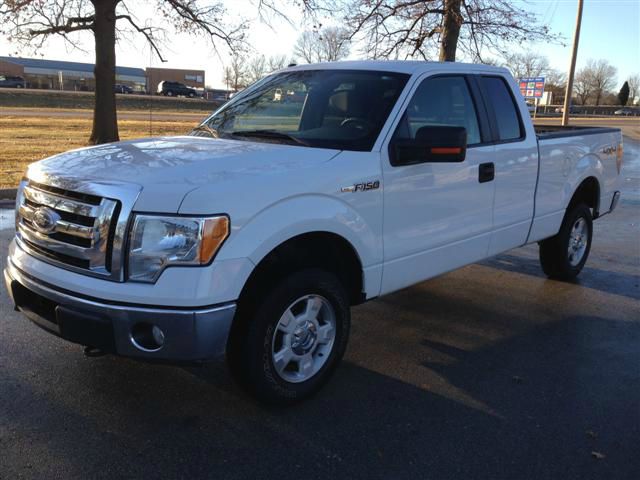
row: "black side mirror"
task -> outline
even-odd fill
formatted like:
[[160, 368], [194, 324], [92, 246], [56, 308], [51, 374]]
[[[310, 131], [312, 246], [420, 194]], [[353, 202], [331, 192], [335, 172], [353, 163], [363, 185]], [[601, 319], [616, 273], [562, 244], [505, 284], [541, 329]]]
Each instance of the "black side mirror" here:
[[389, 146], [390, 161], [393, 166], [397, 166], [431, 162], [461, 162], [465, 160], [467, 143], [467, 135], [465, 127], [451, 126], [426, 126], [420, 128], [416, 133], [416, 139], [392, 139]]

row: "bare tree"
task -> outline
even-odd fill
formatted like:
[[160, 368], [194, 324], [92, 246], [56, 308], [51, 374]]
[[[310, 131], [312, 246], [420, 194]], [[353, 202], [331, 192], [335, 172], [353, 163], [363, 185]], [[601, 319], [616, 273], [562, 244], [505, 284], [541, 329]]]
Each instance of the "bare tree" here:
[[635, 74], [628, 78], [628, 83], [630, 91], [629, 97], [631, 105], [635, 105], [636, 98], [640, 92], [640, 74]]
[[582, 105], [586, 105], [587, 100], [590, 98], [593, 92], [593, 85], [592, 72], [587, 68], [583, 66], [576, 74], [573, 88], [581, 104]]
[[88, 142], [96, 144], [119, 140], [114, 92], [116, 57], [115, 50], [116, 40], [128, 32], [142, 35], [160, 58], [163, 35], [168, 27], [176, 31], [203, 35], [212, 40], [214, 48], [220, 43], [232, 49], [244, 38], [244, 26], [229, 26], [219, 19], [226, 17], [222, 1], [180, 0], [156, 0], [151, 2], [158, 11], [158, 23], [153, 26], [144, 25], [134, 12], [138, 2], [125, 0], [0, 0], [0, 20], [2, 33], [21, 46], [41, 47], [51, 35], [59, 35], [71, 46], [78, 47], [81, 33], [92, 34], [95, 46], [95, 103], [92, 132]]
[[478, 63], [480, 64], [492, 66], [501, 67], [503, 66], [503, 62], [498, 59], [499, 58], [485, 56], [481, 58], [476, 58], [474, 59], [474, 63]]
[[269, 73], [279, 70], [287, 66], [287, 57], [284, 55], [276, 55], [270, 56], [267, 60], [267, 69]]
[[551, 92], [552, 96], [552, 101], [555, 103], [563, 103], [566, 92], [566, 83], [567, 81], [566, 74], [552, 68], [547, 71], [545, 80], [545, 91]]
[[252, 57], [248, 60], [247, 67], [247, 82], [251, 84], [256, 82], [262, 78], [268, 73], [268, 69], [267, 60], [265, 55], [260, 54]]
[[249, 58], [244, 54], [238, 52], [231, 57], [231, 62], [224, 68], [223, 75], [223, 80], [228, 89], [237, 91], [259, 80], [271, 72], [284, 68], [287, 64], [287, 60], [285, 55], [277, 55], [266, 58], [265, 55], [259, 54]]
[[299, 37], [293, 49], [294, 56], [307, 63], [314, 63], [319, 61], [320, 53], [318, 35], [316, 31], [304, 31]]
[[589, 60], [586, 67], [589, 72], [593, 94], [595, 97], [595, 106], [600, 105], [600, 102], [604, 94], [608, 93], [615, 84], [617, 69], [606, 60], [602, 59], [598, 60]]
[[231, 60], [227, 66], [224, 67], [223, 80], [228, 89], [235, 91], [241, 90], [246, 87], [248, 83], [247, 76], [247, 72], [245, 67], [246, 59], [243, 55], [237, 52], [231, 56]]
[[338, 27], [329, 27], [320, 31], [320, 38], [322, 55], [325, 60], [323, 61], [336, 61], [348, 56], [350, 48], [349, 45], [348, 34], [345, 29]]
[[548, 59], [544, 56], [531, 51], [526, 51], [521, 53], [517, 52], [513, 53], [507, 53], [505, 56], [505, 65], [511, 72], [515, 78], [536, 77], [545, 76], [550, 72], [551, 68]]
[[455, 61], [459, 49], [475, 60], [481, 60], [481, 51], [485, 46], [503, 52], [506, 44], [536, 41], [557, 41], [559, 37], [551, 33], [548, 27], [538, 22], [535, 15], [519, 7], [509, 0], [347, 0], [344, 12], [350, 37], [361, 37], [366, 43], [366, 56], [373, 58], [419, 57], [428, 60], [437, 50], [440, 61]]
[[338, 27], [328, 27], [323, 29], [304, 31], [298, 39], [294, 47], [294, 55], [307, 63], [313, 63], [335, 61], [339, 60], [345, 57], [349, 54], [349, 37], [348, 33], [345, 29]]

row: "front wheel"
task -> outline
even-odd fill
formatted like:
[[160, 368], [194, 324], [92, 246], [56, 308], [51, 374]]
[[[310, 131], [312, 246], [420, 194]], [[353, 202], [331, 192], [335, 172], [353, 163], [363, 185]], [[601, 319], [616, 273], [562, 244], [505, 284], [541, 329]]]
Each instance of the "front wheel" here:
[[[339, 280], [331, 273], [315, 269], [310, 269], [291, 274], [275, 286], [246, 318], [241, 317], [236, 320], [244, 323], [244, 328], [237, 329], [230, 340], [227, 355], [232, 373], [240, 385], [260, 400], [277, 405], [287, 405], [303, 399], [313, 394], [327, 381], [339, 363], [345, 351], [348, 339], [350, 323], [350, 312], [347, 296]], [[244, 308], [240, 304], [239, 313]]]
[[544, 272], [548, 277], [563, 280], [570, 280], [576, 277], [584, 266], [589, 255], [592, 241], [593, 229], [591, 210], [584, 204], [578, 204], [567, 211], [559, 233], [555, 236], [540, 242], [540, 261]]

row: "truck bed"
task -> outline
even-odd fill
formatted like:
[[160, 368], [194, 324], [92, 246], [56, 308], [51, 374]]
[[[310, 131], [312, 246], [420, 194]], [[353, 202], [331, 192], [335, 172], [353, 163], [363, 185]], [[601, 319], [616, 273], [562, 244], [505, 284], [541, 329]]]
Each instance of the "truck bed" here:
[[599, 199], [594, 216], [609, 211], [617, 185], [620, 168], [617, 158], [622, 141], [621, 130], [616, 128], [581, 126], [570, 126], [566, 127], [551, 125], [533, 125], [538, 140], [539, 158], [539, 177], [537, 187], [535, 213], [536, 219], [530, 240], [536, 240], [554, 235], [560, 227], [567, 206], [575, 190], [575, 185], [582, 183], [589, 175], [597, 180]]
[[581, 126], [570, 126], [548, 125], [534, 125], [535, 132], [539, 140], [543, 140], [547, 139], [589, 135], [607, 133], [615, 133], [620, 131], [620, 128]]

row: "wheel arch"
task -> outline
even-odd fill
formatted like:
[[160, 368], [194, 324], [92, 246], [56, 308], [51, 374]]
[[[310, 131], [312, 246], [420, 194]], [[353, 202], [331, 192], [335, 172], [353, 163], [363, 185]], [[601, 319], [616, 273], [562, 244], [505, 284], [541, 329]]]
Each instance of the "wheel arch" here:
[[359, 304], [366, 300], [364, 289], [364, 273], [361, 260], [356, 250], [348, 240], [338, 234], [327, 231], [314, 231], [297, 235], [281, 243], [264, 256], [249, 275], [241, 291], [237, 301], [237, 309], [227, 342], [228, 352], [237, 339], [245, 337], [251, 319], [270, 288], [292, 272], [308, 268], [321, 268], [336, 274], [345, 288], [351, 305]]
[[592, 209], [594, 219], [598, 218], [600, 209], [600, 195], [601, 189], [599, 180], [595, 176], [591, 175], [583, 179], [575, 190], [571, 198], [567, 207], [567, 211], [571, 210], [571, 208], [580, 203], [583, 203]]
[[339, 278], [348, 294], [352, 305], [361, 303], [365, 300], [364, 285], [364, 273], [362, 261], [356, 249], [347, 239], [340, 235], [329, 231], [311, 231], [294, 236], [284, 241], [272, 249], [258, 262], [245, 283], [240, 294], [239, 303], [243, 303], [249, 297], [260, 298], [268, 287], [281, 280], [288, 274], [300, 269], [317, 267], [334, 273]]

